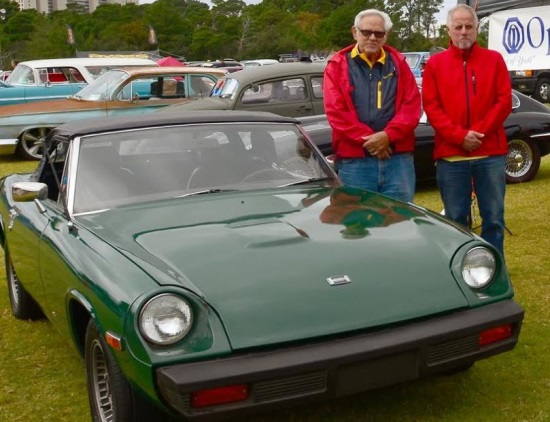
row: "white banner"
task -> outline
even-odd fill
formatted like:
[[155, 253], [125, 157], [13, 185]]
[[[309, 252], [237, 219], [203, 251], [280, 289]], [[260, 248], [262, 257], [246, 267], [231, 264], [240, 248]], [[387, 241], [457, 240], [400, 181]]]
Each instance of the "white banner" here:
[[550, 6], [543, 6], [521, 9], [515, 9], [493, 13], [489, 18], [489, 31], [488, 48], [501, 52], [509, 70], [544, 69], [550, 69]]

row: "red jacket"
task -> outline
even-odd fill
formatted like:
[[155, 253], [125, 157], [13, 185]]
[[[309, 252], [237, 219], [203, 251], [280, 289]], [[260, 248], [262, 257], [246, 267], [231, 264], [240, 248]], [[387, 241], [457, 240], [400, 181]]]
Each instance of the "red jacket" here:
[[[463, 57], [463, 51], [452, 45], [445, 51], [430, 57], [423, 72], [422, 90], [423, 106], [429, 121], [435, 130], [434, 159], [455, 156], [470, 156], [505, 155], [508, 149], [503, 123], [511, 111], [512, 103], [510, 76], [503, 58], [498, 52], [482, 48], [475, 43]], [[470, 153], [461, 147], [468, 130], [473, 130], [484, 134], [481, 147]]]
[[[332, 129], [332, 142], [334, 152], [338, 158], [359, 158], [365, 156], [362, 137], [375, 133], [373, 129], [358, 119], [351, 94], [354, 88], [349, 81], [347, 56], [356, 45], [351, 45], [341, 50], [329, 59], [324, 75], [323, 87], [325, 112]], [[421, 113], [421, 101], [419, 91], [413, 74], [403, 55], [390, 46], [384, 45], [384, 50], [390, 54], [396, 69], [398, 78], [397, 95], [395, 106], [395, 116], [387, 125], [384, 130], [387, 134], [394, 152], [413, 152], [415, 141], [414, 130], [418, 124]]]

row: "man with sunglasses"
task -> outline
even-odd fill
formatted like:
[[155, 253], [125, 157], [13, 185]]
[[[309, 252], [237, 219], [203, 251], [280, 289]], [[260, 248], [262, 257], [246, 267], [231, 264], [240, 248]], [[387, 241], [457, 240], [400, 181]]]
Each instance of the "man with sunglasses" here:
[[337, 52], [328, 60], [323, 83], [325, 112], [332, 129], [332, 143], [335, 156], [335, 167], [341, 180], [344, 184], [384, 194], [397, 199], [410, 202], [414, 199], [415, 179], [413, 155], [415, 140], [414, 131], [421, 116], [421, 103], [419, 91], [413, 74], [403, 55], [393, 48], [385, 44], [393, 24], [387, 14], [375, 9], [369, 9], [360, 12], [356, 17], [351, 30], [356, 43]]
[[475, 192], [482, 221], [481, 236], [496, 247], [503, 256], [503, 247], [505, 226], [504, 213], [505, 185], [505, 163], [508, 150], [504, 122], [512, 108], [511, 82], [505, 62], [500, 53], [478, 46], [477, 41], [479, 21], [474, 9], [464, 4], [459, 4], [449, 10], [447, 21], [447, 28], [450, 38], [450, 44], [448, 49], [429, 58], [423, 74], [422, 91], [424, 108], [428, 118], [435, 131], [434, 148], [434, 158], [436, 162], [436, 176], [446, 216], [466, 226], [469, 222], [472, 188]]

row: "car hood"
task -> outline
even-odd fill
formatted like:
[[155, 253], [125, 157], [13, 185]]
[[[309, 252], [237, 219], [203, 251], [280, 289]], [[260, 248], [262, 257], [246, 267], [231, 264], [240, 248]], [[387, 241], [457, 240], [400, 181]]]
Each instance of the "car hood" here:
[[465, 307], [469, 305], [450, 270], [452, 257], [458, 247], [472, 240], [472, 235], [454, 228], [424, 210], [368, 192], [353, 190], [346, 189], [287, 189], [268, 192], [259, 191], [201, 195], [121, 208], [77, 218], [81, 223], [124, 253], [163, 284], [179, 284], [201, 296], [220, 316], [234, 350], [383, 326]]

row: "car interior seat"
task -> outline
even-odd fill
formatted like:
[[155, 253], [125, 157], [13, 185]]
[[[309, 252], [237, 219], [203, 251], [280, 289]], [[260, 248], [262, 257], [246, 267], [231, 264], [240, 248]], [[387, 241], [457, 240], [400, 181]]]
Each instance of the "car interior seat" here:
[[270, 167], [277, 164], [278, 159], [274, 139], [267, 130], [260, 128], [256, 129], [252, 129], [250, 133], [250, 147], [249, 154], [253, 160], [262, 162]]
[[151, 96], [159, 98], [185, 98], [184, 86], [184, 82], [183, 81], [168, 79], [159, 78], [158, 80], [151, 83]]
[[307, 99], [307, 96], [306, 92], [305, 87], [301, 86], [302, 87], [298, 87], [296, 91], [296, 100], [303, 100]]
[[202, 188], [212, 188], [240, 182], [244, 175], [243, 161], [246, 157], [246, 150], [244, 146], [241, 142], [222, 142], [214, 137], [209, 136], [201, 142], [200, 146], [197, 150], [197, 159], [198, 165], [192, 173], [187, 183], [187, 189]]

